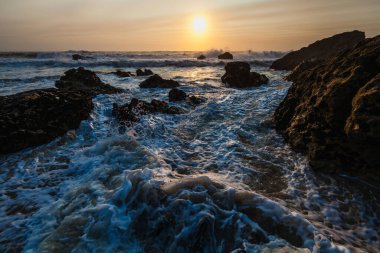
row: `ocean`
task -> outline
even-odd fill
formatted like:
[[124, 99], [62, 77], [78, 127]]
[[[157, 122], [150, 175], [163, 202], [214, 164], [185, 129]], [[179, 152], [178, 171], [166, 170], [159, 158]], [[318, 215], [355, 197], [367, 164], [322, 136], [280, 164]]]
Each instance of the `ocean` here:
[[[97, 96], [93, 99], [95, 107], [89, 118], [81, 123], [80, 127], [47, 144], [0, 157], [0, 252], [237, 252], [380, 252], [380, 189], [347, 175], [328, 175], [315, 172], [309, 167], [306, 156], [293, 151], [273, 128], [272, 117], [276, 108], [285, 96], [291, 83], [283, 80], [288, 73], [269, 69], [271, 62], [284, 54], [280, 52], [234, 52], [235, 60], [250, 62], [251, 70], [267, 75], [270, 80], [269, 84], [247, 89], [234, 89], [226, 87], [221, 83], [225, 62], [217, 59], [218, 50], [206, 52], [207, 59], [203, 61], [195, 60], [201, 52], [78, 52], [91, 58], [78, 61], [71, 60], [72, 52], [17, 53], [0, 54], [0, 96], [36, 89], [54, 87], [54, 83], [70, 68], [83, 67], [95, 71], [102, 81], [116, 87], [125, 89], [125, 93]], [[122, 132], [112, 113], [112, 103], [125, 104], [135, 97], [149, 102], [151, 99], [168, 100], [168, 89], [141, 89], [138, 85], [147, 77], [134, 77], [120, 78], [111, 73], [118, 69], [135, 72], [136, 68], [148, 68], [164, 78], [178, 81], [185, 93], [206, 97], [207, 101], [196, 108], [184, 102], [169, 103], [185, 109], [187, 113], [179, 115], [154, 114], [142, 116], [138, 123]]]

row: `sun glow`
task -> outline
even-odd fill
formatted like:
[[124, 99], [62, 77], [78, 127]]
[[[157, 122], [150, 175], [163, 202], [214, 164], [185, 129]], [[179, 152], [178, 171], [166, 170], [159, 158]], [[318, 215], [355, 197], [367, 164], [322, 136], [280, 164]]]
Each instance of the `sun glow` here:
[[202, 16], [198, 16], [194, 18], [193, 23], [193, 32], [196, 34], [200, 35], [205, 33], [207, 27], [207, 23], [206, 19]]

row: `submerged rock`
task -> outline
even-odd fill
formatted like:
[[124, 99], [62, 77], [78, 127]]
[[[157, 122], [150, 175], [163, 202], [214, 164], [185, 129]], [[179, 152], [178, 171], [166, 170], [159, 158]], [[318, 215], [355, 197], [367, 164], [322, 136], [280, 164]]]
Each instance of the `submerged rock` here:
[[187, 96], [185, 92], [176, 88], [174, 88], [170, 90], [169, 95], [169, 101], [172, 102], [181, 101], [186, 100]]
[[83, 60], [94, 59], [93, 57], [80, 55], [81, 54], [73, 54], [72, 56], [72, 60], [78, 61], [79, 60]]
[[103, 83], [97, 75], [93, 71], [87, 70], [81, 67], [77, 69], [71, 69], [65, 72], [65, 75], [60, 78], [60, 80], [56, 81], [55, 86], [60, 89], [71, 90], [79, 90], [84, 91], [92, 95], [105, 94], [110, 94], [124, 91], [122, 89], [116, 88], [108, 84]]
[[72, 60], [78, 61], [79, 60], [85, 60], [86, 58], [86, 57], [79, 54], [73, 54], [72, 56]]
[[289, 143], [297, 150], [307, 153], [312, 167], [317, 170], [328, 172], [346, 172], [363, 177], [369, 178], [380, 182], [380, 98], [380, 35], [374, 38], [365, 40], [352, 49], [348, 50], [331, 60], [313, 64], [305, 63], [301, 65], [287, 78], [294, 82], [288, 92], [287, 96], [277, 109], [274, 116], [276, 127], [284, 136]]
[[13, 95], [0, 97], [0, 154], [12, 153], [27, 148], [47, 143], [59, 136], [63, 135], [69, 130], [78, 128], [81, 121], [88, 118], [93, 106], [91, 98], [88, 94], [81, 91], [72, 91], [55, 89], [43, 89], [24, 92]]
[[112, 73], [116, 75], [119, 77], [131, 77], [135, 76], [134, 74], [128, 71], [116, 70], [118, 71]]
[[160, 77], [159, 75], [155, 74], [154, 75], [150, 77], [144, 81], [139, 85], [141, 89], [142, 88], [172, 88], [180, 86], [178, 82], [173, 80], [167, 80]]
[[150, 69], [146, 69], [142, 70], [141, 69], [137, 69], [136, 72], [136, 76], [149, 76], [154, 74]]
[[191, 95], [187, 97], [187, 100], [193, 105], [200, 105], [202, 103], [206, 102], [207, 100], [206, 98], [192, 95]]
[[3, 58], [29, 58], [34, 59], [32, 58], [37, 58], [39, 54], [38, 52], [0, 52], [0, 57]]
[[257, 86], [262, 84], [266, 84], [270, 81], [265, 75], [254, 72], [250, 72], [250, 65], [245, 62], [229, 62], [225, 67], [226, 72], [221, 78], [223, 83], [227, 84], [231, 87], [241, 88]]
[[197, 60], [202, 60], [206, 59], [206, 56], [202, 55], [201, 55], [197, 57]]
[[301, 63], [305, 61], [311, 61], [325, 59], [329, 59], [333, 57], [346, 50], [351, 49], [359, 43], [365, 39], [365, 33], [358, 31], [354, 31], [350, 32], [347, 32], [335, 35], [331, 37], [320, 40], [313, 43], [308, 46], [296, 51], [292, 52], [277, 60], [272, 63], [271, 68], [277, 70], [291, 70]]
[[231, 60], [233, 59], [233, 55], [231, 53], [227, 52], [224, 53], [219, 55], [218, 58], [218, 59], [222, 59]]
[[113, 104], [113, 115], [117, 117], [120, 122], [127, 125], [138, 121], [140, 116], [149, 114], [153, 113], [176, 114], [180, 114], [186, 112], [178, 107], [173, 106], [169, 106], [166, 102], [158, 100], [153, 99], [150, 103], [134, 98], [133, 98], [130, 103], [120, 106], [116, 104]]

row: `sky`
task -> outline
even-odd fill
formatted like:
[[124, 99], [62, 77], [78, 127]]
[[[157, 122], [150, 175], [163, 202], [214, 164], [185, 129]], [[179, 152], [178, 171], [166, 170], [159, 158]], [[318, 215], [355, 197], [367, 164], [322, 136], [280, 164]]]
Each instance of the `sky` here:
[[[242, 50], [251, 50], [256, 51], [271, 50], [286, 51], [300, 48], [322, 38], [346, 31], [359, 30], [366, 32], [367, 37], [380, 36], [380, 0], [0, 0], [0, 51], [53, 51], [76, 50], [107, 51], [200, 51], [212, 49], [219, 49], [235, 51]], [[200, 16], [205, 23], [205, 27], [200, 33], [193, 24]]]

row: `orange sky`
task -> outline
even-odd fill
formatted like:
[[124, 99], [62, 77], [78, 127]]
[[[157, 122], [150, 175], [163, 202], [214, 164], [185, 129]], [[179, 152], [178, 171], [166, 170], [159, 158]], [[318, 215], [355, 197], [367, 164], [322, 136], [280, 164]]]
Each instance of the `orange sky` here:
[[[0, 51], [19, 51], [84, 50], [118, 51], [195, 50], [219, 49], [238, 50], [285, 50], [296, 49], [321, 38], [341, 32], [357, 29], [365, 31], [368, 37], [380, 34], [380, 0], [249, 0], [194, 0], [190, 1], [180, 0], [39, 0], [0, 0]], [[195, 35], [192, 25], [195, 16], [203, 16], [207, 22], [206, 32]]]

